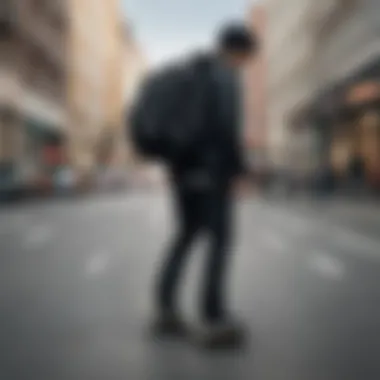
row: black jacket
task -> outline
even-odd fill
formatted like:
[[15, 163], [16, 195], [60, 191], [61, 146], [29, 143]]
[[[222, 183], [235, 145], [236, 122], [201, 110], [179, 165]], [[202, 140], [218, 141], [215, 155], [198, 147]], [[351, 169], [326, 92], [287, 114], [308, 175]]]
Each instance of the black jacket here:
[[238, 74], [224, 64], [220, 58], [210, 55], [198, 56], [198, 62], [209, 65], [209, 75], [210, 81], [207, 96], [207, 119], [204, 144], [198, 147], [196, 154], [185, 161], [174, 164], [173, 169], [175, 180], [192, 187], [203, 187], [212, 186], [222, 181], [228, 180], [245, 171], [241, 141], [242, 97]]

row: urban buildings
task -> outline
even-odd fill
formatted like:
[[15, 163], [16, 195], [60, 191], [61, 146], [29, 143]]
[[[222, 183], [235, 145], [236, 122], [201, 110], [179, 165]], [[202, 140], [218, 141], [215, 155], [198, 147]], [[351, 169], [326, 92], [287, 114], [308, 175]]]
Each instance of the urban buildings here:
[[94, 175], [100, 160], [103, 165], [111, 154], [116, 136], [120, 130], [122, 123], [123, 95], [123, 51], [124, 35], [123, 24], [118, 0], [101, 1], [85, 0], [78, 1], [70, 0], [70, 29], [67, 49], [69, 73], [68, 82], [68, 121], [70, 140], [69, 148], [71, 161], [79, 175], [86, 177]]
[[268, 20], [267, 37], [268, 59], [268, 100], [269, 104], [268, 127], [268, 141], [271, 160], [276, 168], [282, 170], [295, 162], [300, 163], [305, 162], [299, 159], [293, 159], [290, 151], [289, 142], [293, 142], [291, 136], [292, 132], [289, 128], [292, 122], [293, 115], [308, 102], [313, 92], [313, 64], [314, 52], [313, 29], [310, 25], [310, 21], [314, 13], [314, 0], [291, 0], [286, 2], [275, 0], [267, 0], [266, 7]]
[[26, 0], [3, 0], [0, 7], [0, 180], [2, 186], [14, 186], [15, 178], [19, 187], [33, 186], [46, 180], [51, 181], [58, 167], [68, 166], [73, 169], [78, 179], [93, 178], [100, 166], [125, 165], [124, 125], [125, 121], [125, 85], [126, 59], [131, 59], [130, 55], [126, 56], [126, 33], [119, 0]]
[[363, 172], [363, 179], [369, 187], [380, 191], [380, 29], [380, 3], [375, 0], [349, 1], [335, 1], [323, 24], [318, 29], [316, 35], [316, 53], [315, 76], [317, 92], [311, 103], [311, 113], [313, 117], [308, 118], [313, 122], [314, 128], [319, 134], [325, 165], [329, 167], [337, 181], [343, 183], [351, 176], [354, 162], [362, 162]]
[[[380, 20], [378, 16], [380, 3], [375, 0], [325, 0], [317, 2], [309, 0], [291, 0], [285, 3], [277, 0], [269, 0], [265, 3], [268, 15], [269, 99], [270, 108], [269, 123], [271, 155], [276, 166], [286, 170], [310, 172], [318, 168], [331, 166], [333, 160], [348, 169], [350, 160], [360, 149], [364, 160], [364, 152], [375, 151], [374, 147], [359, 148], [352, 142], [359, 136], [357, 119], [365, 115], [353, 111], [353, 99], [361, 98], [359, 94], [372, 94], [365, 103], [370, 103], [371, 117], [363, 118], [373, 126], [379, 108], [376, 102], [379, 96], [378, 86], [379, 72], [380, 42], [379, 38]], [[378, 167], [380, 162], [371, 152], [371, 167], [370, 172], [374, 172], [375, 160]]]
[[267, 32], [267, 20], [265, 7], [260, 4], [254, 6], [249, 10], [248, 17], [248, 23], [252, 28], [254, 32], [258, 37], [259, 43], [259, 52], [252, 63], [247, 70], [245, 83], [246, 87], [246, 139], [249, 151], [252, 152], [252, 165], [260, 161], [264, 160], [267, 153], [268, 136], [267, 123], [267, 115], [268, 111], [267, 104], [267, 48], [266, 44]]
[[125, 125], [124, 134], [125, 145], [124, 143], [125, 158], [127, 165], [131, 167], [138, 162], [137, 158], [128, 139], [128, 112], [134, 100], [139, 87], [147, 71], [147, 62], [142, 50], [136, 39], [132, 29], [130, 25], [125, 25], [124, 54], [124, 64], [123, 79], [124, 87], [123, 96]]
[[65, 1], [11, 0], [2, 0], [0, 8], [0, 49], [0, 185], [14, 189], [20, 186], [32, 185], [50, 175], [52, 171], [64, 158], [64, 143], [67, 136], [65, 130], [66, 125], [65, 114], [65, 91], [67, 72], [65, 56], [65, 41], [67, 34], [68, 13]]

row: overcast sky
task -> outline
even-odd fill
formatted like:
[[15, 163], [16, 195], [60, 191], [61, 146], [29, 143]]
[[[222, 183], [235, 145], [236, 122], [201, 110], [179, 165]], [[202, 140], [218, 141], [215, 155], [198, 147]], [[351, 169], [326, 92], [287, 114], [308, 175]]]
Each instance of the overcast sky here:
[[210, 41], [216, 28], [224, 21], [239, 18], [244, 18], [249, 5], [253, 0], [123, 0], [123, 4], [125, 15], [131, 21], [136, 34], [150, 62], [159, 63], [169, 58], [191, 50], [199, 46], [207, 45]]

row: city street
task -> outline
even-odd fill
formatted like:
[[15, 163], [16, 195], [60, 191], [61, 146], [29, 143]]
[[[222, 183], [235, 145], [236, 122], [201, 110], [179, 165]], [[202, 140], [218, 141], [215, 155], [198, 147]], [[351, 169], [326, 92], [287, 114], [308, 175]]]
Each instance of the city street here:
[[[235, 254], [230, 280], [232, 309], [248, 324], [252, 334], [250, 347], [241, 352], [203, 352], [193, 345], [182, 342], [158, 342], [150, 338], [147, 332], [152, 310], [151, 304], [154, 276], [162, 251], [175, 224], [171, 217], [169, 198], [162, 191], [93, 197], [81, 200], [54, 201], [1, 208], [0, 214], [0, 379], [79, 380], [241, 380], [364, 380], [380, 379], [380, 212], [374, 205], [353, 206], [345, 203], [290, 201], [266, 200], [256, 197], [242, 200], [238, 205]], [[196, 295], [202, 258], [202, 243], [195, 248], [184, 289], [183, 308], [191, 323], [196, 322]]]

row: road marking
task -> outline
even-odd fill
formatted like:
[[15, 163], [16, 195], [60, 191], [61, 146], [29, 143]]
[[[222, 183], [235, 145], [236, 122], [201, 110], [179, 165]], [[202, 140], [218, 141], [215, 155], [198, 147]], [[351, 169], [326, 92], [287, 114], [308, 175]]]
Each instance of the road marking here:
[[323, 277], [333, 280], [341, 280], [346, 274], [346, 270], [344, 265], [342, 261], [328, 254], [322, 252], [318, 252], [311, 256], [309, 263], [310, 268], [315, 272]]
[[110, 260], [110, 254], [104, 251], [105, 252], [99, 252], [93, 255], [86, 261], [85, 266], [85, 271], [87, 275], [92, 277], [94, 276], [98, 276], [105, 272], [109, 264]]
[[44, 225], [39, 225], [41, 226], [36, 226], [31, 228], [27, 233], [25, 238], [25, 242], [26, 248], [30, 249], [31, 248], [33, 249], [40, 248], [50, 240], [52, 239], [53, 235], [53, 231], [51, 227]]

